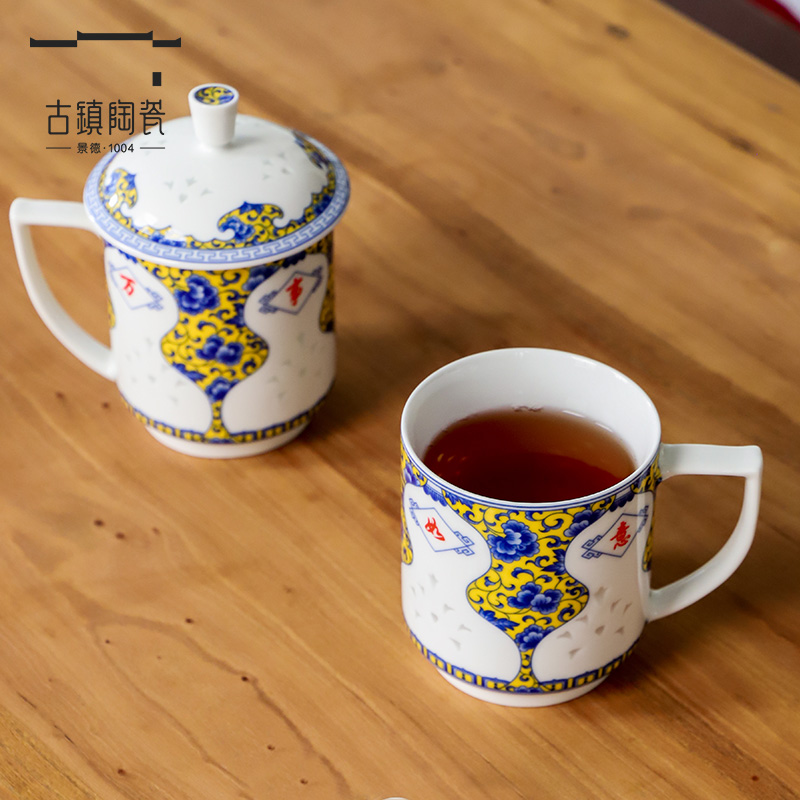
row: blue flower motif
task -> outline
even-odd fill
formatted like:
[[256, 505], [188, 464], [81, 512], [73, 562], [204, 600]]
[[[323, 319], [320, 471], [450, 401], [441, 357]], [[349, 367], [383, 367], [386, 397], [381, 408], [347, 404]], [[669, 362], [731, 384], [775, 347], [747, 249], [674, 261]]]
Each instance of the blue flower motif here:
[[487, 537], [487, 542], [494, 557], [507, 563], [511, 563], [522, 557], [531, 557], [537, 554], [539, 550], [539, 544], [536, 536], [524, 523], [512, 520], [504, 523], [502, 527], [504, 535], [502, 536], [491, 534]]
[[191, 275], [187, 279], [188, 290], [176, 290], [175, 295], [179, 307], [185, 312], [195, 314], [207, 309], [213, 309], [219, 307], [219, 297], [217, 291], [207, 278], [199, 275]]
[[205, 389], [206, 393], [212, 401], [221, 401], [227, 394], [234, 385], [234, 383], [222, 377], [218, 377]]
[[516, 623], [513, 621], [506, 618], [498, 617], [494, 611], [487, 609], [481, 608], [478, 613], [485, 619], [502, 630], [508, 630], [515, 627]]
[[403, 474], [403, 478], [404, 484], [407, 483], [416, 486], [420, 486], [420, 480], [413, 470], [411, 466], [410, 462], [407, 462], [404, 468]]
[[555, 561], [548, 565], [536, 563], [544, 572], [558, 575], [566, 573], [565, 557], [567, 552], [567, 547], [557, 548], [552, 550], [552, 553], [555, 557]]
[[226, 315], [223, 315], [221, 311], [216, 315], [225, 322], [236, 327], [246, 327], [244, 319], [244, 302], [234, 302], [231, 308], [227, 310]]
[[518, 647], [521, 651], [532, 650], [539, 644], [544, 637], [554, 629], [552, 626], [544, 628], [536, 624], [531, 624], [515, 636], [515, 641]]
[[155, 231], [149, 237], [153, 242], [169, 246], [182, 247], [188, 246], [197, 249], [198, 244], [191, 244], [189, 245], [184, 241], [177, 239], [170, 238], [159, 231]]
[[136, 189], [135, 182], [135, 174], [131, 173], [123, 174], [123, 170], [118, 169], [113, 171], [104, 188], [108, 191], [118, 183], [120, 187], [124, 190]]
[[572, 524], [564, 531], [564, 536], [568, 538], [573, 538], [591, 524], [602, 516], [606, 512], [602, 509], [594, 511], [590, 509], [585, 509], [574, 516]]
[[635, 494], [631, 486], [628, 491], [615, 497], [608, 510], [613, 511], [625, 505], [634, 498]]
[[[132, 255], [124, 252], [120, 250], [116, 250], [116, 254], [125, 258], [134, 263], [139, 263], [139, 259]], [[107, 242], [104, 242], [104, 248], [112, 247], [113, 249], [113, 245], [111, 245]]]
[[563, 595], [561, 591], [556, 589], [549, 589], [544, 591], [533, 599], [531, 606], [532, 610], [542, 614], [552, 614], [557, 608]]
[[217, 361], [229, 366], [232, 366], [238, 363], [241, 359], [245, 347], [240, 343], [234, 342], [221, 346], [217, 352]]
[[521, 586], [516, 595], [508, 598], [509, 605], [518, 609], [525, 609], [529, 608], [541, 614], [549, 614], [555, 611], [563, 596], [561, 591], [556, 589], [542, 590], [540, 586], [532, 581]]
[[237, 342], [229, 343], [225, 343], [223, 339], [216, 335], [212, 335], [205, 342], [203, 348], [197, 351], [198, 355], [207, 360], [215, 360], [221, 363], [231, 366], [237, 364], [241, 359], [244, 349], [243, 345]]
[[247, 293], [251, 292], [255, 289], [265, 280], [277, 271], [278, 267], [266, 265], [260, 265], [251, 269], [248, 278], [242, 286], [242, 290]]
[[423, 487], [424, 492], [438, 503], [442, 505], [446, 505], [446, 501], [443, 492], [432, 481], [428, 480]]
[[332, 195], [325, 193], [312, 205], [311, 214], [315, 217], [320, 216], [330, 204], [332, 200]]
[[290, 256], [283, 259], [278, 262], [281, 268], [286, 268], [294, 265], [301, 262], [305, 259], [307, 254], [304, 250], [294, 255]]
[[224, 341], [220, 336], [212, 335], [207, 339], [202, 348], [197, 350], [197, 355], [207, 360], [214, 360], [219, 349], [224, 343]]
[[[231, 217], [222, 224], [218, 226], [221, 231], [232, 231], [234, 235], [232, 240], [242, 242], [246, 242], [254, 235], [255, 231], [254, 227], [235, 217]], [[241, 206], [239, 210], [243, 210]]]
[[540, 586], [534, 582], [529, 582], [519, 587], [517, 594], [508, 598], [508, 603], [513, 607], [519, 609], [525, 609], [530, 608], [534, 600], [542, 591]]

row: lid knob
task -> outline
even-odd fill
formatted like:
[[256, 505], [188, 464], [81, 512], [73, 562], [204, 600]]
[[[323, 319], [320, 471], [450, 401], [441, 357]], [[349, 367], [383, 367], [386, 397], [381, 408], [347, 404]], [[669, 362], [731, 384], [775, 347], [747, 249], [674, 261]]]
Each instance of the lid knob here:
[[212, 147], [221, 147], [226, 145], [233, 139], [239, 94], [232, 86], [216, 83], [199, 85], [189, 92], [188, 99], [196, 137], [202, 144]]

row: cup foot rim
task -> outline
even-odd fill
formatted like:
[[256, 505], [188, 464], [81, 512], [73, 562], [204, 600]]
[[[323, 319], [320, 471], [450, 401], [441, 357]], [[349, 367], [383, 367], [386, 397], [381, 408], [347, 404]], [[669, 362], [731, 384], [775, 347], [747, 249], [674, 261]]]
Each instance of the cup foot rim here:
[[451, 675], [437, 667], [439, 672], [451, 685], [473, 698], [498, 705], [510, 707], [544, 707], [558, 704], [575, 699], [589, 692], [605, 681], [607, 675], [575, 688], [538, 694], [526, 693], [514, 693], [480, 687], [462, 680]]
[[222, 459], [248, 457], [258, 455], [278, 448], [288, 443], [299, 435], [308, 426], [307, 422], [280, 434], [256, 441], [244, 443], [217, 443], [190, 441], [170, 435], [149, 426], [145, 428], [157, 441], [175, 451], [190, 456], [212, 459]]

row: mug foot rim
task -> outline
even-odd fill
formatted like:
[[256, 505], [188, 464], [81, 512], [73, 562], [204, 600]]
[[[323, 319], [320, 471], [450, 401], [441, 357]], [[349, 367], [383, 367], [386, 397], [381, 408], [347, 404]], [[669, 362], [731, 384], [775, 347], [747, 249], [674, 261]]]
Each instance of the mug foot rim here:
[[438, 671], [446, 681], [467, 695], [482, 701], [509, 707], [544, 707], [558, 704], [575, 699], [596, 688], [606, 680], [607, 675], [575, 688], [538, 694], [514, 693], [495, 690], [473, 685], [451, 675], [437, 667]]
[[190, 456], [211, 459], [224, 459], [248, 457], [265, 453], [278, 448], [288, 443], [299, 435], [307, 426], [307, 422], [280, 434], [256, 441], [244, 443], [215, 443], [190, 441], [167, 434], [152, 427], [146, 426], [148, 433], [159, 442], [165, 446], [177, 452]]

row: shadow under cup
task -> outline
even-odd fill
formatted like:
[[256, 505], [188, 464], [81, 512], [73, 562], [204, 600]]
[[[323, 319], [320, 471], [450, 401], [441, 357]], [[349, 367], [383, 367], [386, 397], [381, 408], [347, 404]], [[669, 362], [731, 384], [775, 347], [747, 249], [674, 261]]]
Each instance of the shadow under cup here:
[[[402, 415], [403, 475], [402, 603], [404, 615], [416, 646], [453, 685], [473, 696], [503, 705], [534, 706], [563, 702], [589, 691], [627, 658], [643, 630], [650, 586], [651, 537], [655, 490], [659, 480], [660, 421], [654, 404], [639, 386], [613, 368], [584, 357], [560, 351], [536, 349], [509, 349], [480, 353], [449, 364], [426, 378], [409, 397]], [[572, 412], [607, 427], [622, 441], [636, 464], [634, 471], [616, 485], [586, 497], [546, 503], [513, 503], [471, 494], [443, 480], [423, 464], [422, 457], [434, 437], [452, 423], [481, 411], [522, 406]]]

